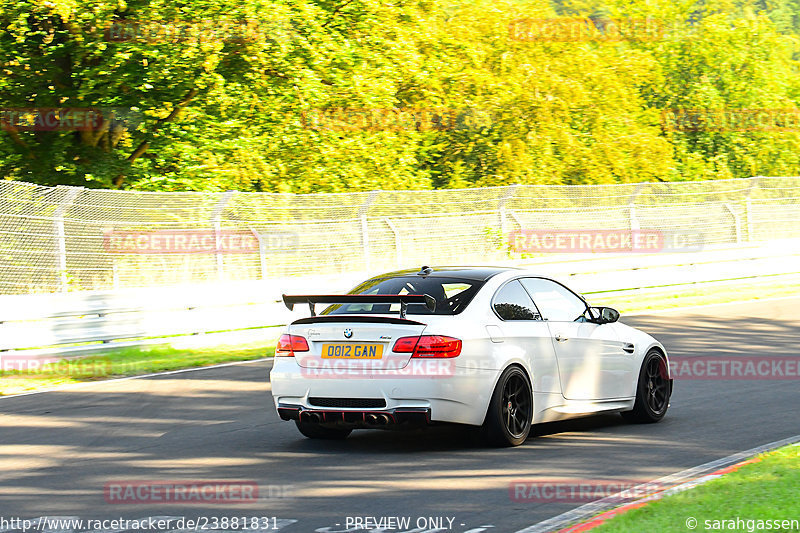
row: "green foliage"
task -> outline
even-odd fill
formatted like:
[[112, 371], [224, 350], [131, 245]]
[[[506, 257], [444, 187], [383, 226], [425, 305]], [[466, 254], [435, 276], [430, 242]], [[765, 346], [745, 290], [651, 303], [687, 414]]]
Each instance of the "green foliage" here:
[[[97, 108], [105, 119], [88, 130], [33, 131], [5, 126], [0, 135], [0, 171], [5, 178], [41, 183], [158, 190], [237, 190], [291, 192], [347, 192], [352, 190], [466, 187], [523, 183], [562, 184], [661, 181], [797, 174], [800, 170], [799, 128], [677, 131], [665, 126], [664, 109], [797, 110], [800, 93], [799, 63], [800, 0], [706, 0], [701, 2], [558, 0], [477, 0], [469, 4], [438, 0], [387, 3], [376, 0], [232, 0], [172, 2], [165, 0], [0, 0], [0, 108]], [[656, 38], [564, 41], [516, 38], [509, 24], [519, 19], [549, 19], [587, 17], [601, 36], [608, 21], [655, 19], [665, 31]], [[330, 118], [381, 112], [384, 119], [367, 127], [352, 116], [342, 124]], [[416, 112], [412, 120], [393, 124], [385, 118], [404, 110]]]

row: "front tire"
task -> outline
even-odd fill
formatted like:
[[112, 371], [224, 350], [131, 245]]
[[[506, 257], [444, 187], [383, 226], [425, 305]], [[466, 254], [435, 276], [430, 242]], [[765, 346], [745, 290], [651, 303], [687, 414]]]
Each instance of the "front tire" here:
[[295, 422], [298, 429], [305, 437], [312, 439], [337, 440], [343, 440], [351, 433], [351, 429], [325, 427], [315, 422], [308, 422], [297, 420]]
[[652, 350], [645, 356], [639, 375], [635, 402], [633, 410], [620, 413], [627, 422], [638, 423], [652, 423], [660, 421], [665, 415], [667, 411], [671, 394], [671, 386], [667, 371], [666, 358], [657, 350]]
[[531, 385], [525, 372], [519, 366], [511, 366], [504, 371], [500, 377], [493, 393], [481, 432], [485, 440], [493, 446], [518, 446], [525, 442], [530, 432], [533, 412], [533, 399]]

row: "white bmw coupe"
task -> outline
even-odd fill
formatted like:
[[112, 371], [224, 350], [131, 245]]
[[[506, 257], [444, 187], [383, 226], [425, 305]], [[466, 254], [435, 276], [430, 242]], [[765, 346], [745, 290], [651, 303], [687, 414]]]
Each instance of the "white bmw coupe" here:
[[[287, 308], [308, 304], [311, 316], [291, 322], [279, 340], [270, 377], [274, 401], [280, 418], [294, 421], [302, 434], [310, 438], [342, 439], [358, 428], [385, 428], [441, 423], [473, 425], [488, 442], [503, 446], [524, 443], [533, 424], [598, 413], [618, 412], [631, 422], [657, 422], [665, 416], [673, 387], [665, 348], [650, 335], [618, 322], [619, 313], [610, 307], [591, 307], [582, 297], [556, 281], [520, 269], [479, 267], [423, 267], [420, 271], [408, 270], [388, 273], [367, 280], [345, 295], [306, 295], [282, 297]], [[317, 316], [316, 304], [331, 304]]]

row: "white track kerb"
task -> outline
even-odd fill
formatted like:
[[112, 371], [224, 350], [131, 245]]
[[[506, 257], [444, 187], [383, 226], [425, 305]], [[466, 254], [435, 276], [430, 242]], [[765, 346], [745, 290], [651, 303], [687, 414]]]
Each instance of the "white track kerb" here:
[[[667, 495], [693, 488], [718, 477], [710, 474], [716, 471], [769, 451], [785, 446], [800, 442], [800, 434], [791, 437], [772, 442], [666, 476], [626, 490], [629, 493], [638, 493], [637, 488], [642, 488], [641, 492], [645, 492], [647, 487], [658, 486], [666, 488], [657, 493]], [[544, 533], [558, 531], [569, 526], [586, 520], [611, 509], [621, 506], [622, 493], [618, 493], [602, 499], [594, 501], [518, 531], [515, 533]], [[648, 500], [653, 499], [654, 495], [650, 494], [640, 499], [624, 505], [629, 505]]]

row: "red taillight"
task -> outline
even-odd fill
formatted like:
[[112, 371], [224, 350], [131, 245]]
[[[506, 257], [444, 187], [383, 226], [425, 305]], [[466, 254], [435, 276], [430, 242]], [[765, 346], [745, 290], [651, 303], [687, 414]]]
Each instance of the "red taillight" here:
[[421, 336], [413, 354], [412, 357], [424, 357], [447, 358], [457, 357], [461, 353], [462, 344], [461, 340], [455, 338], [444, 336]]
[[461, 340], [455, 338], [444, 336], [421, 336], [417, 337], [404, 337], [397, 339], [392, 350], [397, 353], [412, 353], [412, 358], [452, 358], [460, 355], [462, 344]]
[[397, 339], [392, 350], [397, 353], [410, 353], [414, 352], [414, 350], [420, 337], [402, 337]]
[[282, 334], [278, 341], [275, 352], [275, 356], [293, 357], [295, 352], [304, 352], [309, 351], [309, 347], [305, 337], [294, 335]]

